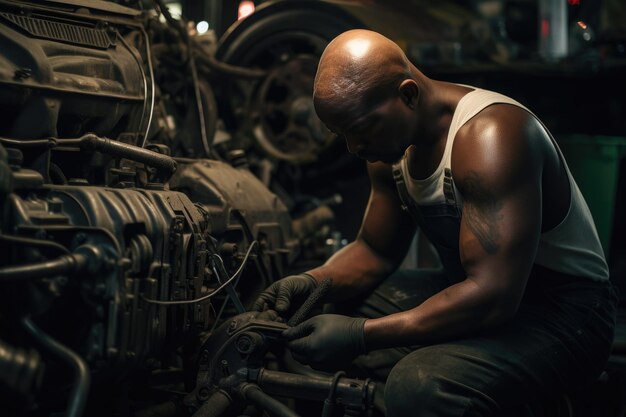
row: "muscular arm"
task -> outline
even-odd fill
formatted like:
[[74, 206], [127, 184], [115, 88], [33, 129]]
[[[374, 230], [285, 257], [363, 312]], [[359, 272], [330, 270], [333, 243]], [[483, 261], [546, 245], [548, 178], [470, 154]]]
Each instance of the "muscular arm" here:
[[415, 230], [409, 215], [401, 210], [390, 166], [382, 163], [367, 164], [372, 187], [368, 204], [357, 239], [332, 256], [325, 264], [308, 272], [319, 282], [326, 277], [332, 278], [331, 299], [338, 300], [351, 298], [370, 289], [396, 269], [405, 255]]
[[464, 203], [460, 234], [460, 257], [468, 278], [435, 295], [414, 309], [379, 319], [369, 320], [365, 323], [365, 340], [369, 349], [400, 345], [421, 344], [465, 335], [475, 330], [503, 323], [514, 315], [519, 305], [534, 259], [541, 228], [541, 177], [543, 166], [543, 158], [539, 139], [532, 132], [533, 121], [527, 113], [520, 109], [505, 105], [494, 105], [481, 112], [477, 118], [458, 132], [453, 149], [452, 166], [455, 181], [463, 197]]

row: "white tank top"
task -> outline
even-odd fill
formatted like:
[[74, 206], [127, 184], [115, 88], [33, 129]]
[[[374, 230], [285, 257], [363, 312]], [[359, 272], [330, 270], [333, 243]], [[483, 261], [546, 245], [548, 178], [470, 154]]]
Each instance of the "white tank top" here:
[[[596, 229], [589, 209], [570, 171], [558, 146], [546, 127], [542, 124], [549, 136], [566, 168], [570, 184], [571, 200], [569, 209], [564, 219], [554, 228], [541, 234], [535, 260], [536, 264], [563, 273], [587, 278], [597, 281], [608, 280], [608, 268]], [[452, 200], [456, 200], [456, 206], [462, 211], [462, 197], [454, 184], [451, 166], [451, 158], [454, 139], [459, 129], [475, 115], [490, 105], [498, 103], [512, 104], [526, 110], [538, 120], [534, 114], [524, 106], [509, 97], [487, 90], [475, 89], [467, 94], [459, 101], [452, 119], [442, 160], [436, 170], [426, 179], [418, 180], [411, 178], [407, 165], [407, 153], [394, 168], [400, 169], [409, 195], [419, 207], [425, 208], [448, 203]]]

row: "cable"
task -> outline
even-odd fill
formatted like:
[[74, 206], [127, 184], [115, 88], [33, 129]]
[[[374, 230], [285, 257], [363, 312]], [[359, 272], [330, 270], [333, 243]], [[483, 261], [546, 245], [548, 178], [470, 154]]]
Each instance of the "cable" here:
[[324, 404], [323, 408], [322, 417], [331, 417], [333, 413], [334, 409], [335, 395], [338, 382], [341, 377], [346, 375], [344, 371], [340, 371], [335, 373], [332, 380], [330, 388], [328, 397], [324, 400]]
[[189, 65], [191, 70], [194, 92], [198, 113], [198, 118], [200, 129], [200, 133], [203, 147], [207, 158], [212, 157], [212, 150], [208, 140], [207, 134], [205, 117], [204, 112], [204, 108], [201, 97], [198, 76], [194, 58], [191, 49], [192, 45], [188, 38], [189, 58]]
[[207, 131], [204, 107], [201, 95], [197, 70], [196, 63], [193, 51], [195, 45], [192, 43], [192, 39], [184, 27], [177, 21], [173, 18], [169, 10], [166, 6], [163, 0], [153, 0], [168, 23], [178, 31], [182, 40], [187, 47], [188, 61], [189, 68], [191, 72], [194, 95], [198, 112], [198, 119], [200, 132], [200, 136], [203, 148], [207, 158], [214, 158], [220, 160], [219, 155], [213, 151], [207, 135]]
[[[213, 333], [219, 322], [227, 304], [228, 304], [228, 297], [226, 297], [223, 302], [217, 314], [214, 322], [209, 332], [209, 334], [213, 334]], [[239, 276], [235, 282], [233, 286], [233, 287], [237, 287], [239, 280], [241, 277]]]
[[144, 147], [148, 139], [149, 131], [152, 122], [155, 104], [155, 93], [156, 95], [155, 86], [156, 82], [154, 78], [154, 71], [152, 63], [152, 58], [150, 48], [150, 40], [148, 35], [146, 31], [142, 25], [141, 30], [145, 38], [146, 42], [146, 52], [147, 56], [148, 68], [150, 74], [151, 96], [151, 105], [150, 110], [149, 117], [146, 129], [146, 133], [143, 139], [142, 147]]
[[[212, 269], [220, 284], [224, 278], [229, 276], [225, 269], [223, 261], [221, 257], [217, 254], [213, 254], [211, 264], [212, 262]], [[239, 314], [247, 312], [245, 308], [241, 302], [234, 289], [233, 285], [225, 287], [229, 297], [233, 303], [238, 313]]]
[[252, 248], [258, 243], [256, 240], [251, 243], [241, 264], [237, 271], [226, 281], [213, 291], [206, 295], [196, 299], [191, 300], [169, 301], [165, 301], [149, 299], [142, 295], [143, 300], [148, 303], [160, 305], [178, 305], [193, 304], [204, 301], [213, 297], [239, 277], [239, 276], [247, 262], [250, 255]]
[[[116, 33], [117, 37], [122, 43], [131, 55], [135, 60], [141, 73], [143, 81], [144, 99], [141, 117], [141, 122], [143, 122], [148, 104], [148, 84], [146, 75], [143, 66], [143, 64], [140, 59], [136, 56], [134, 52], [123, 37], [117, 31]], [[142, 148], [145, 141], [145, 136], [142, 144]]]

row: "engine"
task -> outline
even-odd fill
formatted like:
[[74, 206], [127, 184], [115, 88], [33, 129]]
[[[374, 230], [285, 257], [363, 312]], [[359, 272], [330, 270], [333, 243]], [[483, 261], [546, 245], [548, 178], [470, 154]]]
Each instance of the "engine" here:
[[[213, 127], [210, 85], [199, 75], [189, 48], [178, 51], [184, 64], [176, 77], [194, 82], [182, 88], [186, 97], [175, 96], [172, 61], [155, 69], [153, 55], [167, 56], [162, 47], [168, 36], [184, 40], [185, 34], [158, 20], [157, 12], [100, 1], [0, 1], [0, 222], [0, 402], [9, 415], [47, 415], [67, 410], [67, 415], [79, 416], [87, 406], [88, 415], [127, 415], [159, 401], [134, 388], [159, 386], [166, 379], [171, 390], [190, 391], [195, 386], [197, 352], [207, 335], [227, 318], [240, 313], [259, 291], [286, 272], [300, 251], [289, 212], [283, 202], [249, 171], [244, 152], [230, 152], [226, 158], [214, 155], [209, 145]], [[189, 101], [200, 105], [181, 112]]]

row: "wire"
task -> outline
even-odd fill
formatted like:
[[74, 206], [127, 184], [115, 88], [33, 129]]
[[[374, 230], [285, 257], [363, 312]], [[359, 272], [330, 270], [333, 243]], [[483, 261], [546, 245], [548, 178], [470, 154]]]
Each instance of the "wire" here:
[[328, 397], [324, 400], [324, 404], [323, 408], [322, 417], [331, 417], [333, 414], [336, 390], [338, 383], [341, 377], [345, 376], [345, 371], [339, 371], [334, 374], [331, 384]]
[[[222, 315], [228, 302], [228, 297], [226, 297], [223, 302], [218, 312], [215, 317], [215, 320], [208, 334], [212, 334], [220, 321]], [[238, 277], [234, 284], [234, 288], [238, 285], [240, 277]]]
[[[143, 67], [143, 64], [139, 58], [135, 55], [134, 51], [122, 36], [119, 32], [116, 32], [117, 37], [122, 43], [136, 62], [141, 73], [143, 81], [144, 98], [140, 123], [143, 123], [148, 105], [148, 86], [147, 77]], [[145, 143], [145, 136], [142, 145], [142, 147]]]
[[169, 301], [165, 301], [149, 299], [142, 295], [143, 300], [147, 302], [152, 304], [163, 305], [178, 305], [193, 304], [201, 302], [211, 298], [216, 295], [226, 287], [231, 284], [234, 280], [238, 278], [246, 264], [253, 248], [258, 242], [256, 241], [252, 241], [249, 247], [241, 264], [235, 273], [226, 281], [210, 293], [206, 295], [196, 299], [191, 300]]
[[142, 25], [141, 30], [145, 38], [145, 42], [147, 58], [148, 68], [150, 76], [151, 94], [151, 104], [148, 122], [146, 128], [146, 133], [143, 139], [142, 147], [145, 147], [146, 143], [148, 139], [149, 132], [152, 122], [155, 104], [155, 93], [156, 95], [155, 86], [156, 82], [154, 78], [154, 71], [152, 63], [152, 58], [150, 48], [150, 39], [146, 31]]
[[200, 92], [199, 82], [195, 60], [192, 49], [192, 44], [189, 38], [187, 38], [187, 44], [189, 56], [189, 67], [191, 71], [193, 88], [198, 112], [198, 119], [200, 130], [200, 135], [203, 147], [207, 158], [212, 157], [211, 147], [208, 141], [204, 108]]
[[163, 0], [153, 0], [165, 18], [169, 25], [179, 32], [182, 40], [187, 47], [188, 60], [187, 64], [191, 73], [192, 83], [198, 119], [200, 133], [200, 137], [206, 158], [214, 158], [220, 160], [219, 155], [212, 150], [212, 145], [209, 141], [205, 117], [205, 112], [200, 89], [200, 83], [197, 71], [196, 63], [194, 55], [194, 48], [197, 44], [192, 43], [192, 38], [183, 26], [173, 18], [169, 10], [166, 6]]

